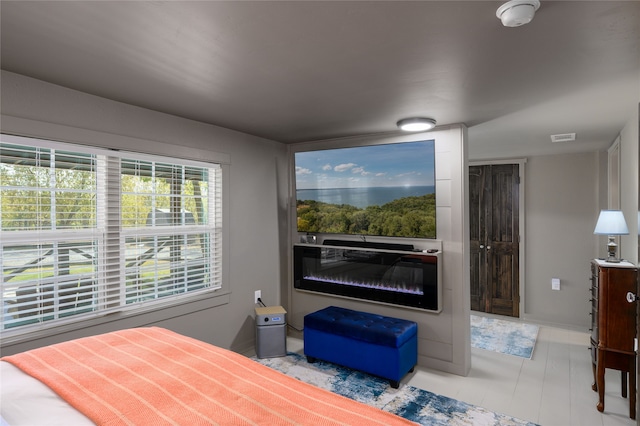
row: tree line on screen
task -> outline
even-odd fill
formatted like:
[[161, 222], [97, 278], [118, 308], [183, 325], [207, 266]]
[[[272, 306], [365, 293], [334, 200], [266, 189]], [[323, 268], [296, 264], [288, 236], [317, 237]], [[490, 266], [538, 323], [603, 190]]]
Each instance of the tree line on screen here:
[[400, 198], [381, 206], [369, 206], [363, 209], [345, 204], [330, 204], [313, 200], [297, 200], [297, 226], [299, 232], [318, 233], [335, 233], [403, 237], [436, 238], [435, 194], [428, 194], [423, 196], [415, 196]]

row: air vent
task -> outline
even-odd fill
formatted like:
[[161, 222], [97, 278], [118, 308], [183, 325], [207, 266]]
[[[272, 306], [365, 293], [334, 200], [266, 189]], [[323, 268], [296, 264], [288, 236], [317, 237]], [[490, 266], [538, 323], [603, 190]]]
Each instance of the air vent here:
[[568, 133], [564, 134], [561, 134], [551, 135], [551, 139], [552, 143], [566, 142], [571, 141], [575, 141], [576, 139], [576, 133]]

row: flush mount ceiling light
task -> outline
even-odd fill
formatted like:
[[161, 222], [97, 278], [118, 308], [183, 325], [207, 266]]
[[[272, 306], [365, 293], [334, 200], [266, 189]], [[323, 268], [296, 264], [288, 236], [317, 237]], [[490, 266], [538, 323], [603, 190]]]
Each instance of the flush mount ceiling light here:
[[436, 124], [436, 120], [431, 118], [419, 117], [415, 117], [411, 118], [400, 119], [397, 123], [398, 128], [404, 131], [414, 132], [419, 131], [425, 131], [434, 128]]
[[540, 0], [512, 0], [497, 8], [496, 15], [505, 27], [517, 27], [529, 23], [533, 18], [537, 9], [540, 7]]

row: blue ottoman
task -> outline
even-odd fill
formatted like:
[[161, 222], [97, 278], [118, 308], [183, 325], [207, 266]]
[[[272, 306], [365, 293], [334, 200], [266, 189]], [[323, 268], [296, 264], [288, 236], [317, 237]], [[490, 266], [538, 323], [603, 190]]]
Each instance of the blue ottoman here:
[[331, 306], [304, 316], [304, 353], [310, 363], [318, 359], [330, 362], [372, 374], [389, 380], [392, 387], [397, 388], [402, 377], [412, 371], [417, 362], [417, 323], [410, 321]]

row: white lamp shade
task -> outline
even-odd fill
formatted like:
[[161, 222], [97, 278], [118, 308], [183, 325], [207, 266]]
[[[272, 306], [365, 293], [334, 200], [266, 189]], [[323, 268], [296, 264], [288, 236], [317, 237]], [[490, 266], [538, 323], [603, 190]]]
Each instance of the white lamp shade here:
[[594, 232], [594, 234], [611, 235], [627, 235], [629, 232], [623, 213], [619, 210], [601, 210]]

